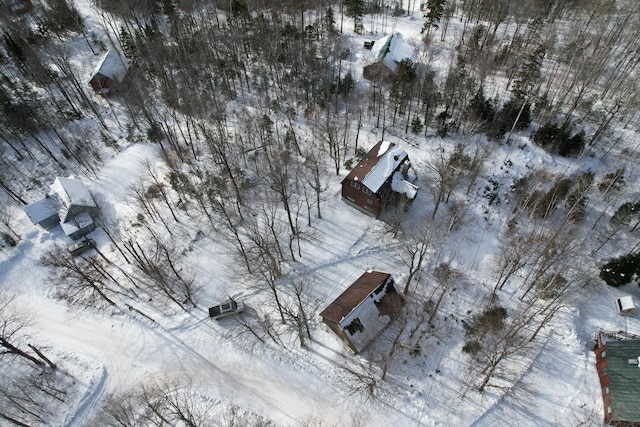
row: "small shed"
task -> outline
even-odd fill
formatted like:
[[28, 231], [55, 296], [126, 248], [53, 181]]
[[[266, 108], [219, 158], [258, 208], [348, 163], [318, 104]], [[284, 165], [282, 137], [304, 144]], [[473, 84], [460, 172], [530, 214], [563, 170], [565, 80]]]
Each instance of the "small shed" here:
[[362, 351], [372, 340], [376, 339], [400, 312], [405, 300], [399, 292], [391, 275], [387, 273], [369, 270], [364, 273], [320, 313], [324, 323], [356, 353]]
[[24, 207], [25, 211], [33, 223], [47, 230], [51, 229], [59, 224], [58, 207], [58, 201], [55, 196], [47, 195], [46, 197], [30, 204]]
[[128, 70], [129, 66], [128, 61], [116, 52], [109, 49], [96, 68], [89, 82], [94, 91], [98, 94], [103, 96], [107, 96], [111, 93], [114, 83], [118, 83], [122, 82]]
[[624, 296], [615, 299], [616, 308], [619, 314], [622, 315], [634, 316], [636, 314], [637, 310], [634, 300], [632, 296]]

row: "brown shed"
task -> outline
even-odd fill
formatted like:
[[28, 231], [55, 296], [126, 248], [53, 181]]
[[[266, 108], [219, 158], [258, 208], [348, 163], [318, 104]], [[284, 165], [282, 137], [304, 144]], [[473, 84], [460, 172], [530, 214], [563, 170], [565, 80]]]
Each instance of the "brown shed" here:
[[364, 273], [320, 313], [324, 323], [342, 339], [346, 342], [349, 347], [356, 353], [361, 351], [374, 339], [378, 336], [397, 315], [404, 304], [404, 300], [398, 290], [392, 277], [389, 273], [374, 271], [368, 271]]

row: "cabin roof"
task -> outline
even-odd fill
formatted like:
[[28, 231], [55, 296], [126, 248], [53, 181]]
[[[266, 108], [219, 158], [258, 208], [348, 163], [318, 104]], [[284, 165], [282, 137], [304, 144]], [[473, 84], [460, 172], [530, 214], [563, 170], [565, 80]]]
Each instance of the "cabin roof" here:
[[58, 214], [58, 202], [55, 197], [49, 196], [29, 204], [24, 208], [27, 214], [33, 223], [37, 224], [46, 219]]
[[350, 313], [378, 287], [386, 281], [391, 274], [377, 271], [366, 271], [329, 305], [320, 314], [322, 317], [333, 322], [338, 323]]
[[386, 181], [395, 171], [399, 165], [403, 163], [408, 157], [407, 153], [399, 147], [392, 143], [385, 141], [379, 141], [351, 171], [345, 179], [361, 182], [373, 192], [377, 192]]
[[51, 187], [52, 192], [57, 195], [63, 204], [67, 207], [74, 206], [97, 207], [89, 191], [80, 179], [72, 178], [63, 178], [57, 177]]
[[94, 71], [92, 78], [99, 74], [117, 82], [121, 82], [124, 78], [128, 69], [129, 65], [127, 60], [119, 55], [118, 53], [112, 50], [108, 50]]

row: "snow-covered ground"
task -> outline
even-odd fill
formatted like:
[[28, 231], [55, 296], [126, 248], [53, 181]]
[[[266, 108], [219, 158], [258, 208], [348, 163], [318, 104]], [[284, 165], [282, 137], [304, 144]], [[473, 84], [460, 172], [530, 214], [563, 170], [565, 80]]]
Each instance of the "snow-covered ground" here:
[[[155, 381], [177, 379], [208, 398], [213, 420], [217, 407], [233, 404], [274, 421], [275, 425], [400, 426], [521, 426], [599, 424], [602, 418], [602, 405], [593, 352], [593, 335], [599, 328], [640, 333], [640, 320], [616, 314], [613, 297], [630, 293], [640, 302], [640, 292], [636, 285], [620, 289], [608, 288], [594, 276], [587, 284], [584, 294], [575, 295], [546, 328], [532, 357], [518, 367], [520, 376], [508, 390], [465, 391], [466, 371], [459, 322], [480, 306], [481, 288], [489, 283], [497, 237], [503, 220], [499, 209], [488, 207], [481, 194], [482, 180], [467, 202], [474, 207], [459, 256], [471, 281], [447, 294], [437, 326], [429, 333], [419, 356], [397, 364], [373, 397], [357, 391], [349, 367], [366, 365], [366, 359], [352, 354], [317, 318], [312, 321], [313, 338], [303, 350], [294, 341], [283, 347], [256, 344], [250, 334], [236, 334], [234, 320], [210, 321], [206, 308], [232, 294], [241, 296], [248, 307], [262, 303], [250, 285], [237, 277], [229, 266], [236, 262], [235, 256], [211, 233], [192, 241], [186, 257], [202, 289], [197, 297], [199, 305], [188, 312], [143, 308], [153, 321], [123, 307], [102, 311], [76, 309], [55, 298], [46, 268], [39, 265], [39, 258], [56, 244], [67, 242], [59, 227], [46, 233], [31, 224], [23, 211], [15, 209], [15, 223], [24, 236], [16, 247], [0, 251], [0, 285], [16, 295], [15, 309], [30, 314], [35, 321], [30, 332], [35, 341], [54, 350], [49, 355], [82, 384], [74, 403], [56, 416], [56, 425], [89, 425], [107, 394], [121, 393]], [[313, 297], [327, 305], [365, 270], [371, 268], [392, 273], [400, 284], [407, 275], [407, 268], [400, 258], [400, 246], [386, 225], [351, 208], [340, 200], [340, 183], [342, 176], [332, 178], [323, 207], [323, 218], [314, 222], [310, 239], [303, 240], [299, 262], [313, 286]], [[100, 204], [104, 218], [133, 222], [136, 214], [129, 190], [150, 168], [164, 168], [158, 147], [148, 143], [130, 143], [105, 164], [96, 177], [82, 177]], [[576, 160], [552, 157], [523, 137], [509, 146], [496, 145], [484, 174], [500, 182], [503, 189], [528, 172], [543, 165], [559, 173], [616, 168], [588, 158]], [[384, 138], [403, 146], [419, 173], [429, 160], [433, 149], [452, 141], [414, 136], [400, 137], [387, 133]], [[367, 55], [361, 42], [381, 37], [381, 32], [352, 37], [353, 53], [345, 69], [351, 70], [362, 86], [362, 67]], [[384, 32], [401, 31], [406, 39], [418, 46], [422, 19], [413, 18], [390, 18]], [[429, 215], [433, 207], [430, 195], [423, 188], [404, 220], [407, 224]], [[450, 53], [435, 45], [432, 68], [447, 68]], [[116, 251], [100, 228], [91, 234], [105, 254]], [[202, 230], [195, 224], [181, 224], [176, 233], [187, 241]], [[378, 129], [364, 129], [360, 137], [368, 149], [381, 137]], [[81, 11], [98, 23], [89, 2], [79, 2]], [[455, 35], [461, 28], [452, 22], [449, 34]], [[365, 28], [377, 28], [381, 24], [365, 22]]]
[[[192, 255], [204, 278], [199, 308], [152, 322], [126, 312], [99, 313], [92, 310], [78, 311], [53, 298], [45, 269], [36, 262], [45, 249], [56, 241], [65, 240], [60, 230], [40, 231], [23, 218], [19, 222], [29, 231], [22, 242], [8, 254], [5, 250], [0, 268], [0, 283], [18, 294], [20, 309], [29, 312], [36, 320], [34, 336], [64, 355], [61, 366], [70, 358], [85, 361], [88, 370], [81, 376], [88, 384], [85, 398], [77, 411], [63, 416], [69, 426], [86, 424], [105, 393], [127, 390], [137, 384], [160, 378], [184, 378], [219, 401], [229, 401], [274, 420], [279, 425], [295, 425], [312, 420], [321, 420], [326, 425], [347, 425], [356, 419], [364, 425], [568, 425], [592, 410], [601, 416], [599, 389], [592, 352], [594, 332], [599, 328], [640, 333], [637, 319], [617, 316], [612, 301], [618, 291], [596, 285], [572, 307], [558, 315], [535, 359], [512, 389], [505, 396], [492, 393], [460, 395], [463, 354], [445, 326], [434, 333], [421, 358], [401, 371], [406, 378], [393, 379], [379, 396], [369, 400], [352, 392], [344, 368], [357, 359], [330, 332], [319, 324], [307, 351], [293, 347], [282, 354], [275, 350], [237, 341], [251, 339], [247, 336], [229, 338], [230, 321], [215, 322], [208, 319], [206, 305], [224, 297], [229, 285], [223, 278], [227, 260], [218, 257], [215, 239], [207, 236], [198, 242]], [[329, 302], [363, 271], [371, 267], [394, 274], [401, 281], [406, 268], [399, 262], [394, 242], [381, 224], [341, 202], [336, 178], [324, 209], [324, 218], [315, 225], [315, 240], [304, 244], [302, 263], [307, 263], [318, 287], [317, 294]], [[133, 144], [108, 163], [89, 187], [105, 201], [118, 216], [127, 217], [127, 187], [141, 175], [147, 163], [159, 160], [157, 150], [146, 144]], [[492, 245], [491, 229], [484, 234], [478, 229], [477, 246], [467, 250], [483, 266], [484, 244]], [[461, 316], [474, 302], [458, 290], [445, 303], [460, 306], [453, 312]], [[101, 250], [109, 251], [108, 239], [98, 230], [92, 234]], [[418, 213], [428, 197], [422, 192], [409, 214]], [[409, 155], [419, 159], [420, 154], [408, 147]], [[250, 295], [244, 301], [251, 307]]]

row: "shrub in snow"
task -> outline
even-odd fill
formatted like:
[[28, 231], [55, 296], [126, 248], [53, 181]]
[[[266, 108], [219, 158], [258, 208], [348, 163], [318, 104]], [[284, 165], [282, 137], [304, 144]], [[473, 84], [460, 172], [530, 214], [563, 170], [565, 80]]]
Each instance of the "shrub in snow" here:
[[416, 116], [412, 121], [411, 125], [411, 129], [414, 134], [418, 134], [421, 133], [424, 128], [424, 126], [420, 118]]
[[487, 335], [491, 332], [501, 330], [504, 326], [504, 321], [507, 317], [507, 313], [506, 309], [500, 306], [491, 306], [481, 313], [474, 315], [469, 322], [464, 322], [465, 335], [467, 339], [462, 349], [464, 353], [475, 355], [482, 350], [482, 342]]
[[17, 244], [16, 240], [10, 235], [9, 234], [5, 232], [1, 232], [0, 235], [0, 236], [5, 244], [12, 247], [15, 247]]
[[528, 128], [531, 122], [530, 104], [528, 103], [523, 104], [523, 100], [516, 98], [511, 98], [496, 114], [495, 119], [487, 133], [489, 137], [499, 139], [503, 137], [513, 126], [515, 122], [515, 129], [520, 130], [524, 130]]
[[539, 145], [550, 151], [556, 152], [563, 157], [574, 156], [580, 153], [584, 146], [585, 132], [581, 131], [571, 136], [571, 124], [565, 123], [560, 126], [548, 122], [539, 128], [535, 133], [533, 137], [534, 142]]
[[612, 224], [619, 225], [629, 225], [632, 218], [637, 217], [640, 212], [640, 202], [633, 203], [631, 202], [626, 202], [619, 207], [613, 215], [610, 220]]
[[605, 264], [601, 267], [599, 277], [605, 281], [608, 285], [616, 287], [630, 283], [640, 272], [640, 253], [628, 254], [619, 258], [613, 259]]

